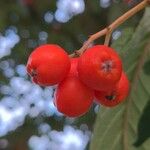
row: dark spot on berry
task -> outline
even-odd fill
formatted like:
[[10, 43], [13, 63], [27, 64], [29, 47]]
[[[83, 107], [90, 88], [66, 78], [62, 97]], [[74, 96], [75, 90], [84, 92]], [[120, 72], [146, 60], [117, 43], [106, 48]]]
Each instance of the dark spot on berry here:
[[33, 77], [38, 75], [37, 74], [36, 70], [32, 70], [31, 73], [32, 78]]
[[106, 98], [106, 99], [110, 101], [111, 101], [115, 99], [115, 95], [109, 95], [104, 97]]
[[110, 72], [112, 68], [113, 62], [110, 60], [106, 61], [103, 62], [101, 67], [104, 72]]

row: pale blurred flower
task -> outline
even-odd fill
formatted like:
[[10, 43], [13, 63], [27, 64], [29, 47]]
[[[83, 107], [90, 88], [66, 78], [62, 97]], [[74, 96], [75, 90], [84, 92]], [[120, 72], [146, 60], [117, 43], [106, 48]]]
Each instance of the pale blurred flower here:
[[19, 36], [16, 34], [14, 30], [10, 29], [9, 29], [7, 30], [6, 31], [6, 35], [4, 36], [0, 35], [0, 58], [2, 58], [3, 57], [11, 54], [11, 50], [20, 40]]
[[[40, 137], [36, 136], [32, 136], [29, 140], [28, 143], [30, 148], [32, 148], [34, 150], [59, 150], [57, 149], [66, 150], [84, 150], [86, 147], [90, 139], [90, 132], [87, 127], [86, 131], [81, 130], [77, 129], [72, 128], [74, 127], [69, 126], [65, 126], [63, 131], [56, 131], [54, 130], [50, 131], [48, 135], [46, 134]], [[44, 127], [47, 128], [47, 125]], [[38, 144], [39, 143], [41, 144]]]
[[83, 13], [85, 9], [85, 5], [84, 0], [72, 0], [74, 1], [70, 0], [58, 0], [57, 3], [57, 9], [55, 13], [55, 19], [59, 22], [60, 22], [64, 23], [69, 21], [73, 16]]

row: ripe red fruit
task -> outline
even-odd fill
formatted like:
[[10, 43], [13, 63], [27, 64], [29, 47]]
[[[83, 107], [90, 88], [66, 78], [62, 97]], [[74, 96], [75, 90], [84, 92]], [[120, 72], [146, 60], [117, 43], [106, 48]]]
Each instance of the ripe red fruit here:
[[78, 77], [78, 73], [77, 68], [79, 58], [73, 58], [69, 59], [71, 60], [71, 65], [70, 70], [67, 76], [74, 76]]
[[96, 45], [91, 48], [87, 49], [82, 55], [79, 60], [78, 67], [78, 71], [80, 79], [88, 86], [96, 90], [105, 90], [112, 89], [114, 86], [119, 80], [121, 76], [122, 68], [122, 63], [117, 53], [111, 48], [104, 45]]
[[92, 90], [86, 86], [80, 81], [78, 77], [76, 68], [77, 66], [78, 60], [77, 58], [73, 58], [72, 60], [71, 58], [71, 68], [69, 73], [67, 77], [58, 85], [58, 89], [56, 90], [54, 103], [58, 110], [59, 111], [67, 116], [72, 117], [77, 117], [82, 115], [88, 111], [92, 104], [94, 98], [94, 94], [93, 90]]
[[65, 78], [69, 71], [70, 67], [70, 60], [67, 54], [62, 48], [57, 45], [51, 44], [47, 44], [39, 47], [34, 50], [29, 57], [27, 64], [27, 71], [32, 78], [33, 82], [37, 83], [37, 84], [45, 86], [49, 86], [54, 85], [60, 82]]
[[103, 105], [108, 107], [112, 107], [117, 105], [121, 103], [123, 101], [124, 101], [128, 94], [129, 90], [129, 82], [126, 75], [124, 74], [126, 73], [122, 73], [122, 75], [120, 81], [119, 81], [114, 89], [109, 91], [95, 91], [95, 93], [96, 101]]

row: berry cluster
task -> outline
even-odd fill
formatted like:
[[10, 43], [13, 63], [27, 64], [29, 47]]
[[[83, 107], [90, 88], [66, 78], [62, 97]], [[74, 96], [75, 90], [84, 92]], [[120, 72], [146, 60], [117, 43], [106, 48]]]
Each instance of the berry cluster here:
[[121, 60], [116, 52], [112, 48], [102, 45], [97, 45], [90, 48], [85, 51], [80, 57], [76, 58], [70, 58], [67, 54], [62, 48], [57, 45], [47, 44], [48, 45], [43, 45], [35, 49], [31, 54], [28, 60], [27, 65], [27, 72], [31, 77], [33, 82], [42, 86], [51, 86], [57, 84], [59, 84], [55, 92], [55, 96], [54, 103], [58, 110], [67, 116], [71, 117], [75, 117], [80, 116], [87, 112], [91, 106], [94, 100], [99, 103], [105, 106], [112, 107], [117, 105], [125, 99], [128, 94], [129, 88], [129, 82], [125, 74], [122, 69], [122, 64]]

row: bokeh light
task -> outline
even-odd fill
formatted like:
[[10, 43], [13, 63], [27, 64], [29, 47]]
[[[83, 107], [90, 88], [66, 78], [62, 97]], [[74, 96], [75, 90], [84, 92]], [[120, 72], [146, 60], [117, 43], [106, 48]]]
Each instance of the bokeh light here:
[[[12, 135], [15, 137], [20, 128], [22, 137], [26, 131], [22, 130], [31, 123], [31, 129], [33, 128], [34, 132], [29, 135], [25, 138], [25, 142], [28, 148], [32, 150], [86, 150], [91, 139], [93, 126], [94, 116], [101, 108], [98, 104], [94, 104], [87, 116], [75, 118], [66, 117], [56, 109], [53, 102], [55, 89], [57, 85], [53, 87], [41, 87], [33, 83], [27, 73], [26, 68], [26, 64], [29, 54], [39, 45], [47, 43], [52, 43], [59, 44], [66, 49], [70, 53], [74, 50], [78, 49], [87, 39], [89, 35], [99, 30], [99, 27], [103, 27], [106, 23], [104, 15], [113, 2], [109, 0], [99, 0], [95, 1], [75, 0], [38, 1], [30, 0], [30, 4], [25, 0], [17, 0], [14, 2], [8, 2], [8, 9], [7, 7], [7, 2], [2, 2], [4, 6], [0, 6], [1, 10], [5, 12], [3, 17], [1, 19], [4, 23], [0, 22], [0, 138], [0, 149], [8, 150], [9, 149], [14, 149], [9, 145], [13, 145], [14, 139], [9, 139]], [[122, 34], [122, 29], [116, 29], [112, 34], [112, 40], [117, 40]], [[88, 46], [91, 47], [97, 43], [93, 42]], [[18, 141], [20, 137], [16, 137]]]

